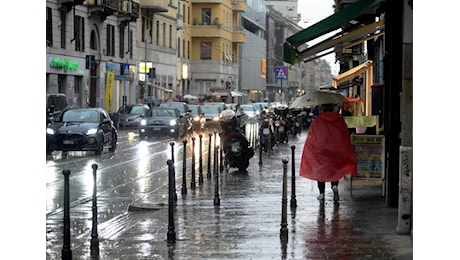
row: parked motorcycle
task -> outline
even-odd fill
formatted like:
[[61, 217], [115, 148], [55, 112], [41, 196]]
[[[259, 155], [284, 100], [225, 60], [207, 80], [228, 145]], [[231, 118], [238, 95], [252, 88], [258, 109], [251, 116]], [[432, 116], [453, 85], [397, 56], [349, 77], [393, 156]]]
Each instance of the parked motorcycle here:
[[220, 123], [222, 131], [222, 147], [224, 155], [224, 165], [227, 172], [229, 167], [237, 168], [241, 171], [245, 171], [249, 165], [249, 160], [254, 156], [254, 152], [253, 147], [249, 145], [247, 138], [240, 132], [238, 125], [238, 121], [236, 115], [234, 111], [230, 109], [226, 109], [220, 113]]
[[263, 120], [260, 125], [259, 132], [260, 143], [259, 148], [263, 151], [268, 153], [268, 152], [272, 150], [276, 142], [276, 140], [273, 127], [270, 120], [269, 116], [266, 116]]

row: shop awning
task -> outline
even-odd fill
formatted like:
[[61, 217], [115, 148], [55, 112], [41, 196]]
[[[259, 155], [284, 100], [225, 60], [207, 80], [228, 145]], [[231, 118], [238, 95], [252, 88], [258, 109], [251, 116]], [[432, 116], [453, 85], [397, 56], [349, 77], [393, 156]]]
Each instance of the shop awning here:
[[351, 4], [332, 15], [309, 27], [287, 38], [284, 44], [284, 61], [293, 64], [300, 61], [298, 54], [307, 50], [306, 43], [328, 33], [341, 28], [352, 20], [369, 11], [382, 1], [380, 0], [360, 0]]
[[[312, 56], [325, 56], [323, 55], [319, 55], [319, 53], [332, 48], [349, 48], [360, 43], [377, 37], [384, 34], [384, 28], [385, 24], [384, 20], [383, 20], [361, 27], [353, 31], [344, 34], [340, 33], [313, 46], [306, 49], [306, 50], [297, 53], [297, 58], [305, 62], [317, 58]], [[335, 50], [333, 49], [325, 54], [329, 54]]]
[[365, 62], [333, 78], [333, 81], [332, 86], [336, 88], [338, 84], [339, 84], [344, 81], [348, 80], [360, 75], [361, 74], [368, 71], [369, 67], [373, 64], [372, 60], [369, 60]]

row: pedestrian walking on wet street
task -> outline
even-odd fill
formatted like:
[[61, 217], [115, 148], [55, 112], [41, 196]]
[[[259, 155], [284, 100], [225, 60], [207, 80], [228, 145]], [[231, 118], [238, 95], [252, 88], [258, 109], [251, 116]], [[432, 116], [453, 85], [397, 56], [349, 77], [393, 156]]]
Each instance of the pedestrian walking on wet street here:
[[344, 120], [338, 112], [334, 111], [336, 104], [322, 104], [320, 113], [311, 124], [303, 149], [300, 168], [299, 175], [306, 178], [317, 181], [319, 192], [318, 200], [324, 201], [325, 197], [325, 190], [326, 182], [331, 182], [331, 186], [334, 196], [333, 198], [336, 203], [339, 200], [338, 185], [340, 179], [349, 174], [357, 176], [357, 163], [353, 152], [348, 128]]

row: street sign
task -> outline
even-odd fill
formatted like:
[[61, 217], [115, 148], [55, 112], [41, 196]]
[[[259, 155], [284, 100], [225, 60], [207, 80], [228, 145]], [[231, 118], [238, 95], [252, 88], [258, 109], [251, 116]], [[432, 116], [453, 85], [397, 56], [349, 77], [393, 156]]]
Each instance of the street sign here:
[[128, 76], [129, 76], [130, 72], [129, 74], [129, 70], [130, 64], [124, 63], [123, 66], [123, 75]]
[[275, 78], [278, 80], [285, 80], [287, 79], [288, 71], [286, 66], [276, 66], [275, 69]]

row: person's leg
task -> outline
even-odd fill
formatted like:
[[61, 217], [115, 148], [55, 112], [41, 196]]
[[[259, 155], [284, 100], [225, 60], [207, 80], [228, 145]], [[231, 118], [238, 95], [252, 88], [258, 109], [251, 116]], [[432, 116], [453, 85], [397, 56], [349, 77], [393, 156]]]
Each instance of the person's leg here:
[[320, 193], [318, 197], [319, 200], [324, 200], [325, 184], [325, 182], [323, 182], [317, 181], [318, 188]]
[[338, 187], [338, 182], [340, 181], [334, 181], [336, 182], [331, 182], [331, 187], [333, 191], [334, 195], [333, 199], [334, 201], [338, 201], [339, 200]]

